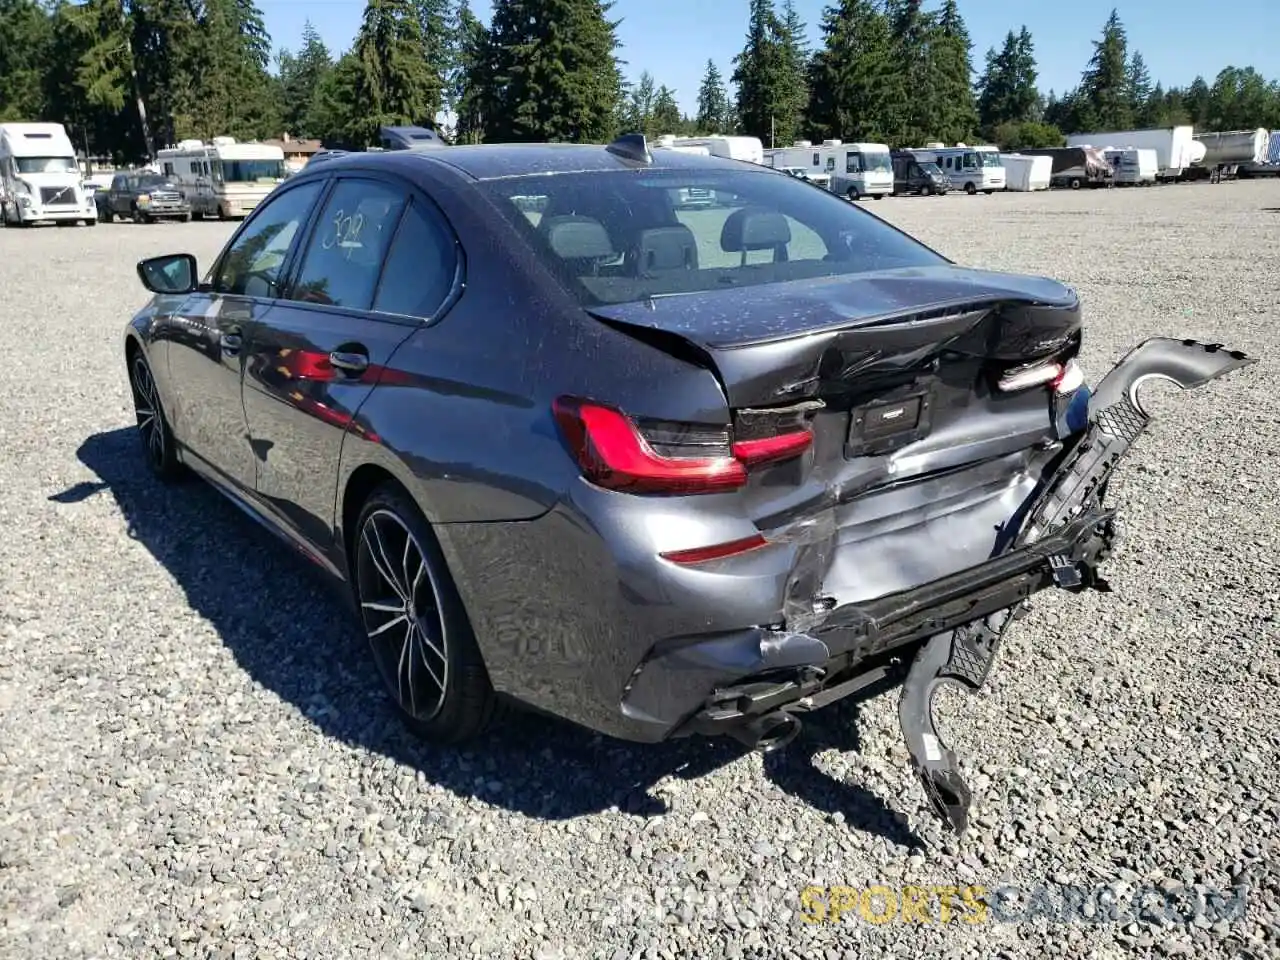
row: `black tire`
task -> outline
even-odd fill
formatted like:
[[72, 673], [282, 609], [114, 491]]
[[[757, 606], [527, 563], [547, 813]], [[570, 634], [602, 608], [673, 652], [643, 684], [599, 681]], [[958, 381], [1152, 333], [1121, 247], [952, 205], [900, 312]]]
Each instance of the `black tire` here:
[[165, 483], [172, 483], [184, 478], [185, 469], [177, 458], [176, 445], [158, 394], [153, 376], [146, 358], [140, 348], [129, 352], [128, 378], [134, 402], [139, 438], [147, 467], [155, 477]]
[[977, 190], [975, 185], [971, 182], [965, 184], [964, 189], [968, 195], [973, 196], [977, 194]]
[[[473, 739], [488, 729], [497, 714], [498, 702], [460, 597], [432, 529], [405, 489], [390, 481], [375, 489], [363, 506], [351, 538], [351, 584], [359, 616], [377, 668], [389, 696], [403, 722], [416, 735], [431, 742], [453, 744]], [[422, 682], [421, 699], [414, 678], [415, 650], [422, 662], [416, 679]], [[418, 568], [410, 558], [415, 549], [422, 561]], [[430, 604], [431, 612], [423, 614], [423, 604]]]
[[1072, 178], [1069, 182], [1069, 187], [1073, 190], [1077, 190], [1081, 189], [1082, 185], [1082, 181], [1078, 178]]
[[856, 202], [861, 198], [855, 187], [850, 187], [847, 193], [847, 197], [850, 202]]
[[191, 221], [192, 217], [193, 216], [189, 213], [180, 216], [180, 222], [187, 223]]

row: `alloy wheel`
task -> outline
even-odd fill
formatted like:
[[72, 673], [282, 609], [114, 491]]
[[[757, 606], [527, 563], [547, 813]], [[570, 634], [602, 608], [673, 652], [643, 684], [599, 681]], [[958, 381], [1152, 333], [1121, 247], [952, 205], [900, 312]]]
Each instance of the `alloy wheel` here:
[[140, 354], [134, 358], [132, 366], [132, 380], [137, 427], [148, 458], [157, 470], [162, 469], [166, 461], [166, 441], [164, 420], [155, 383], [146, 360]]
[[357, 552], [357, 575], [362, 621], [380, 672], [402, 710], [415, 720], [426, 721], [436, 716], [444, 706], [450, 680], [448, 639], [443, 617], [439, 586], [421, 545], [407, 524], [392, 510], [380, 509], [368, 515], [360, 531]]

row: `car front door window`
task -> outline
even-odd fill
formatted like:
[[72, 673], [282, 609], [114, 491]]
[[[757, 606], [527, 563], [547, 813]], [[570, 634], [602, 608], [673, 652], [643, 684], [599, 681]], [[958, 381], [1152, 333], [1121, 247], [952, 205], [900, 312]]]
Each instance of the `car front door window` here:
[[298, 231], [305, 222], [321, 190], [321, 181], [314, 181], [287, 190], [270, 200], [257, 211], [226, 253], [218, 268], [212, 289], [217, 293], [269, 298], [278, 296], [285, 258]]

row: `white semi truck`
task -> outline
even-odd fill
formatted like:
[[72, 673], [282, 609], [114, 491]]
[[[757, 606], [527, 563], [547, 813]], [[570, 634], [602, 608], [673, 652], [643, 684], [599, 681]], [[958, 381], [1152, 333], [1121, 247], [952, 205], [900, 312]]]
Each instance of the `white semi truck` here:
[[0, 218], [6, 226], [28, 226], [40, 222], [53, 222], [61, 226], [80, 224], [92, 226], [97, 224], [96, 207], [90, 194], [82, 185], [82, 173], [71, 142], [63, 126], [55, 123], [15, 123], [0, 123]]

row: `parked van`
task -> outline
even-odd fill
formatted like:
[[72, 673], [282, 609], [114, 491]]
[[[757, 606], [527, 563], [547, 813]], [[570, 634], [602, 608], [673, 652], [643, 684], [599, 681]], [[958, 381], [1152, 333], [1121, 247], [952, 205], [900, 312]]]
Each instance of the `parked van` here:
[[891, 156], [894, 174], [894, 194], [945, 195], [951, 187], [951, 181], [936, 163], [917, 160], [910, 152], [894, 151]]
[[4, 224], [25, 227], [38, 222], [54, 222], [61, 226], [80, 223], [89, 226], [97, 224], [96, 208], [89, 192], [84, 189], [82, 172], [69, 137], [61, 123], [0, 123], [0, 219]]
[[1006, 188], [1006, 175], [998, 152], [993, 147], [973, 147], [965, 145], [950, 147], [911, 148], [908, 152], [912, 153], [919, 162], [935, 162], [949, 178], [953, 186], [971, 195], [981, 192], [988, 195]]

